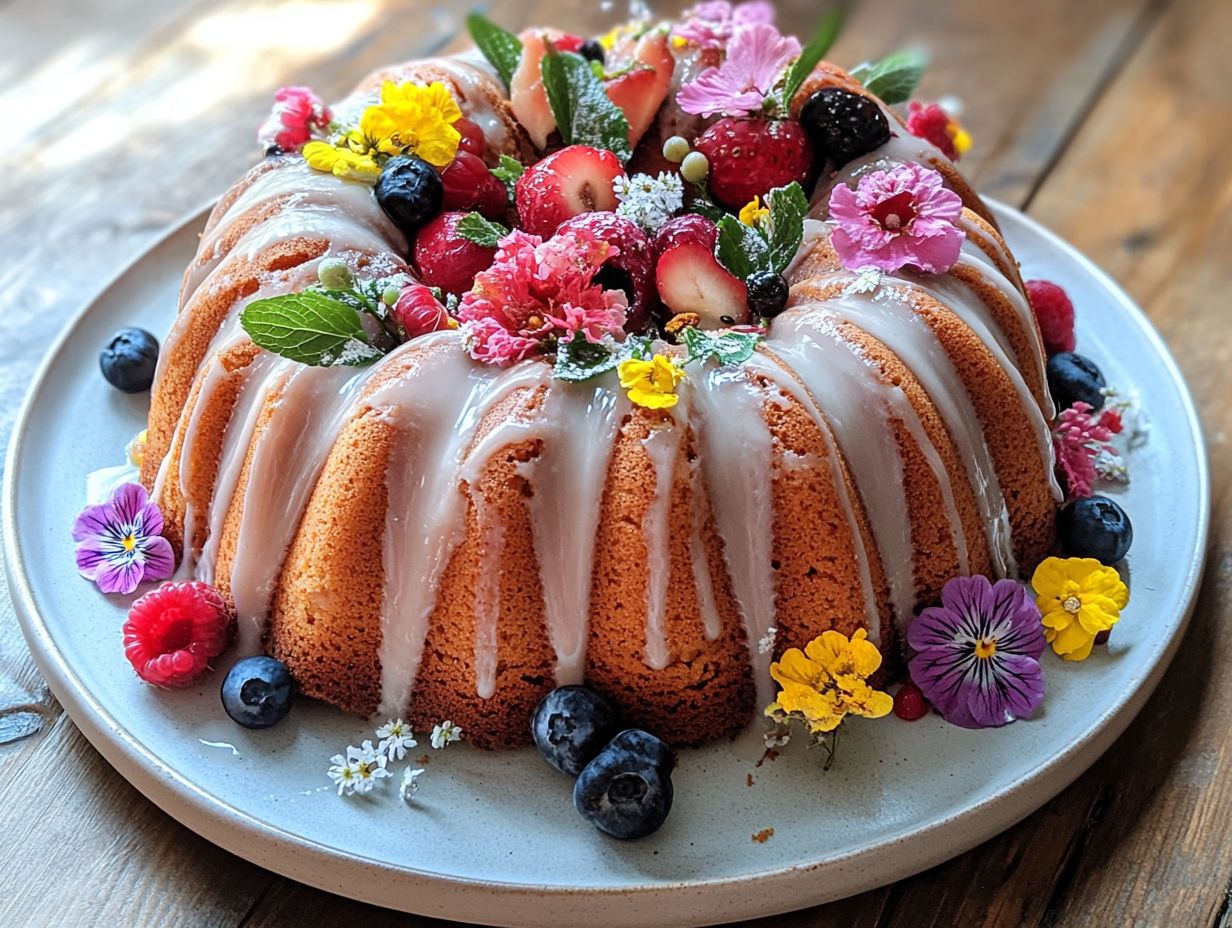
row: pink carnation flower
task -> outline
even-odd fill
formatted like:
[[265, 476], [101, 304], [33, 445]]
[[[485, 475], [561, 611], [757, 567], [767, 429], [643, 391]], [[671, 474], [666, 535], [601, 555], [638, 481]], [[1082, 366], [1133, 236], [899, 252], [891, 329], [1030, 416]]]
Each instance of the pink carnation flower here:
[[332, 118], [330, 110], [310, 88], [302, 86], [290, 86], [279, 89], [275, 95], [275, 101], [269, 116], [258, 132], [258, 141], [265, 146], [275, 145], [284, 152], [296, 151], [312, 138], [313, 129], [325, 130]]
[[773, 25], [759, 23], [738, 29], [728, 48], [727, 58], [720, 67], [707, 68], [693, 81], [683, 86], [677, 96], [677, 102], [681, 109], [693, 115], [710, 116], [720, 113], [740, 115], [760, 110], [786, 66], [801, 53], [801, 46], [795, 37], [783, 37]]
[[942, 185], [942, 176], [936, 171], [914, 163], [906, 163], [887, 171], [879, 171], [862, 177], [855, 191], [841, 184], [834, 188], [829, 201], [829, 216], [837, 225], [832, 236], [832, 242], [844, 267], [854, 271], [871, 266], [889, 274], [908, 266], [934, 275], [948, 271], [958, 259], [965, 234], [956, 224], [962, 213], [962, 198]]
[[1093, 485], [1099, 476], [1096, 463], [1101, 454], [1115, 458], [1120, 456], [1117, 449], [1109, 443], [1113, 434], [1122, 431], [1119, 413], [1096, 415], [1089, 404], [1079, 401], [1060, 413], [1053, 437], [1058, 469], [1064, 479], [1070, 498], [1086, 498], [1092, 495]]
[[592, 282], [595, 274], [606, 260], [619, 254], [619, 249], [581, 228], [560, 233], [547, 240], [516, 229], [502, 238], [492, 266], [476, 275], [474, 288], [462, 297], [458, 313], [470, 353], [479, 361], [505, 366], [547, 350], [555, 342], [568, 343], [578, 335], [593, 342], [622, 333], [628, 306], [626, 294], [619, 290], [606, 290]]
[[764, 0], [751, 0], [734, 5], [726, 0], [712, 0], [696, 4], [682, 14], [681, 23], [673, 30], [672, 37], [706, 48], [721, 49], [726, 46], [738, 28], [756, 24], [773, 24], [775, 17], [775, 7]]
[[452, 328], [456, 325], [445, 308], [439, 301], [428, 286], [420, 283], [411, 283], [402, 288], [398, 298], [391, 310], [392, 316], [405, 332], [408, 340], [437, 331]]

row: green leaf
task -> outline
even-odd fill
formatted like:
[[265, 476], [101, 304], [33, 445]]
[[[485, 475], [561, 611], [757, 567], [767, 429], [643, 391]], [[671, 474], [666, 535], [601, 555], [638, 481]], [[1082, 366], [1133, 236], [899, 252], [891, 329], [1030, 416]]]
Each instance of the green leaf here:
[[516, 183], [525, 171], [525, 166], [514, 158], [506, 154], [501, 154], [498, 166], [489, 170], [492, 174], [506, 186], [511, 203], [512, 202]]
[[467, 240], [484, 247], [497, 247], [500, 239], [508, 234], [509, 230], [501, 224], [488, 220], [477, 212], [470, 212], [459, 220], [456, 226], [456, 231], [459, 236]]
[[770, 269], [781, 275], [797, 254], [803, 236], [803, 224], [809, 208], [808, 201], [800, 184], [793, 182], [787, 186], [773, 189], [768, 196], [770, 210], [768, 240]]
[[922, 52], [915, 50], [901, 50], [885, 57], [874, 63], [866, 63], [859, 65], [851, 71], [852, 76], [861, 82], [867, 90], [879, 97], [884, 102], [891, 105], [906, 102], [914, 92], [920, 82], [928, 60]]
[[610, 151], [623, 163], [633, 155], [628, 142], [629, 126], [623, 112], [608, 97], [601, 82], [592, 71], [588, 61], [575, 53], [549, 52], [541, 61], [541, 69], [548, 100], [565, 145], [585, 145]]
[[741, 222], [734, 216], [727, 214], [719, 220], [715, 254], [722, 266], [742, 281], [755, 272], [772, 269], [770, 248], [765, 238], [755, 229]]
[[370, 344], [356, 309], [339, 300], [318, 292], [307, 291], [253, 301], [241, 313], [241, 325], [257, 346], [295, 361], [314, 366], [363, 366], [376, 360], [382, 353]]
[[785, 109], [789, 109], [792, 99], [797, 91], [836, 40], [841, 29], [844, 18], [842, 8], [837, 7], [822, 17], [809, 41], [804, 47], [799, 57], [789, 71], [784, 85], [783, 104]]
[[578, 334], [567, 344], [562, 343], [558, 345], [555, 368], [553, 374], [558, 379], [573, 382], [584, 381], [615, 368], [625, 356], [621, 350], [621, 346], [615, 343], [593, 343]]
[[706, 361], [713, 358], [721, 365], [736, 365], [747, 361], [752, 355], [763, 336], [759, 334], [731, 331], [709, 332], [692, 327], [683, 330], [681, 338], [688, 352], [688, 361]]
[[522, 43], [516, 36], [499, 27], [478, 13], [471, 13], [465, 22], [475, 44], [498, 73], [508, 90], [513, 75], [521, 61]]

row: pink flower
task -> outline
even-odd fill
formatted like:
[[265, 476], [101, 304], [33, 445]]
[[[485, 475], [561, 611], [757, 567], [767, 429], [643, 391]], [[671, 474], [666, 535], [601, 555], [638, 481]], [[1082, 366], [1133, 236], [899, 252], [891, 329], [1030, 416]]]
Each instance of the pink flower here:
[[405, 332], [408, 340], [437, 331], [452, 328], [456, 326], [446, 309], [435, 296], [429, 287], [420, 283], [412, 283], [403, 287], [397, 300], [391, 310], [392, 316]]
[[844, 267], [854, 271], [871, 266], [889, 274], [909, 266], [935, 275], [948, 271], [957, 261], [966, 234], [955, 224], [962, 214], [962, 198], [943, 186], [941, 175], [936, 171], [914, 163], [906, 163], [887, 171], [879, 171], [862, 177], [855, 191], [841, 184], [834, 188], [829, 201], [829, 216], [837, 225], [832, 236], [832, 242]]
[[677, 102], [681, 109], [693, 115], [710, 116], [720, 113], [739, 115], [759, 110], [789, 62], [801, 54], [801, 46], [794, 37], [784, 37], [771, 25], [759, 23], [738, 29], [728, 48], [727, 60], [719, 67], [706, 68], [694, 81], [683, 86], [677, 96]]
[[1116, 458], [1120, 453], [1109, 443], [1113, 434], [1121, 430], [1119, 414], [1111, 416], [1107, 413], [1097, 416], [1089, 404], [1079, 401], [1060, 413], [1053, 438], [1058, 470], [1062, 473], [1070, 498], [1085, 498], [1091, 496], [1093, 485], [1098, 476], [1096, 461], [1101, 454]]
[[275, 101], [269, 116], [258, 132], [258, 141], [265, 146], [275, 145], [284, 152], [296, 151], [312, 138], [313, 129], [325, 130], [332, 118], [330, 110], [310, 88], [301, 86], [290, 86], [279, 89], [275, 95]]
[[626, 294], [619, 290], [606, 290], [592, 282], [595, 274], [605, 261], [619, 254], [619, 249], [582, 228], [561, 232], [547, 241], [517, 229], [502, 238], [492, 266], [476, 275], [474, 288], [463, 296], [458, 313], [470, 353], [478, 360], [505, 366], [550, 349], [557, 342], [568, 343], [579, 334], [592, 343], [622, 333], [628, 306]]
[[714, 0], [696, 4], [681, 15], [682, 22], [673, 30], [672, 37], [705, 48], [723, 49], [739, 27], [756, 24], [773, 24], [775, 17], [775, 8], [771, 3], [760, 0], [732, 4], [726, 0]]

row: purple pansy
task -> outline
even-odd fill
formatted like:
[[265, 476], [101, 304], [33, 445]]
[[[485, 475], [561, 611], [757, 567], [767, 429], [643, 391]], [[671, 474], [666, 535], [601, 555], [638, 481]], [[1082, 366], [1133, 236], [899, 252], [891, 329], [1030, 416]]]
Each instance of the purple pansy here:
[[693, 81], [683, 86], [677, 96], [677, 103], [682, 110], [693, 115], [709, 116], [717, 114], [740, 115], [760, 110], [787, 65], [801, 54], [801, 47], [795, 37], [783, 37], [773, 25], [758, 23], [738, 29], [728, 48], [727, 58], [720, 67], [707, 68]]
[[150, 501], [145, 488], [138, 484], [126, 483], [118, 487], [107, 501], [99, 505], [88, 505], [73, 524], [72, 537], [77, 542], [76, 562], [82, 576], [95, 582], [103, 593], [130, 594], [144, 580], [163, 580], [172, 576], [175, 565], [171, 545], [162, 535], [163, 517], [157, 505]]
[[925, 608], [908, 630], [908, 643], [915, 654], [909, 665], [911, 678], [948, 722], [967, 728], [996, 727], [1032, 714], [1043, 700], [1044, 688], [1039, 658], [1046, 646], [1040, 612], [1022, 584], [1008, 579], [993, 584], [984, 576], [952, 578], [942, 589], [942, 606]]
[[773, 23], [775, 18], [775, 7], [765, 0], [754, 0], [733, 4], [724, 0], [710, 0], [695, 5], [682, 14], [680, 23], [672, 32], [673, 37], [706, 48], [722, 49], [726, 46], [737, 28], [758, 23]]

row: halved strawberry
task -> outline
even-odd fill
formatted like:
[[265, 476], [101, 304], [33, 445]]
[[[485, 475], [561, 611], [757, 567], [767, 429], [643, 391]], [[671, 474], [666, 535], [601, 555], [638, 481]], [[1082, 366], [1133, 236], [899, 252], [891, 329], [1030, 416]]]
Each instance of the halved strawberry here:
[[623, 111], [629, 126], [629, 147], [635, 147], [650, 127], [667, 96], [675, 66], [675, 62], [669, 48], [666, 34], [661, 32], [645, 35], [635, 47], [631, 70], [606, 81], [605, 90], [610, 100]]
[[549, 136], [557, 129], [556, 120], [549, 104], [541, 73], [541, 63], [548, 50], [548, 42], [560, 37], [562, 33], [538, 29], [528, 29], [521, 33], [522, 51], [520, 62], [510, 81], [510, 106], [515, 117], [527, 132], [532, 141], [539, 150], [546, 149]]
[[619, 204], [613, 190], [613, 181], [624, 173], [621, 163], [611, 152], [575, 144], [550, 155], [527, 169], [518, 180], [515, 189], [515, 199], [522, 226], [526, 231], [545, 237], [551, 236], [562, 222], [574, 216], [593, 211], [614, 211]]
[[673, 219], [662, 228], [656, 237], [654, 249], [658, 256], [656, 266], [656, 281], [660, 298], [672, 314], [695, 313], [701, 318], [701, 329], [717, 329], [751, 322], [746, 285], [723, 267], [714, 255], [717, 227], [708, 219], [691, 215]]

